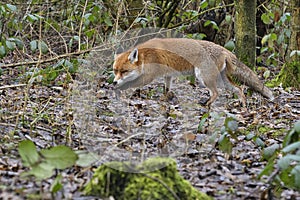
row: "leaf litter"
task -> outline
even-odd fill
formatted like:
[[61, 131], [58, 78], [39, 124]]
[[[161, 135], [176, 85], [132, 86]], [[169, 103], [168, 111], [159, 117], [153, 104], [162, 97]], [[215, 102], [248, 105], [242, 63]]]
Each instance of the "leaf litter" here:
[[[130, 90], [122, 93], [120, 99], [116, 99], [111, 85], [107, 84], [105, 78], [99, 84], [94, 96], [91, 112], [96, 117], [92, 120], [95, 126], [88, 126], [84, 120], [77, 122], [72, 109], [72, 102], [69, 98], [69, 94], [53, 87], [35, 84], [28, 88], [24, 87], [9, 88], [0, 90], [1, 106], [0, 121], [1, 144], [0, 148], [1, 198], [23, 198], [38, 195], [43, 198], [51, 198], [50, 186], [57, 180], [53, 177], [41, 182], [31, 179], [24, 179], [20, 177], [21, 173], [27, 170], [22, 164], [17, 149], [18, 144], [21, 140], [29, 139], [35, 143], [39, 150], [61, 144], [70, 146], [73, 150], [91, 150], [96, 153], [112, 145], [123, 151], [114, 151], [102, 160], [91, 165], [83, 167], [75, 166], [63, 171], [61, 179], [63, 190], [56, 192], [57, 198], [82, 198], [81, 188], [91, 178], [94, 167], [112, 158], [120, 158], [121, 155], [128, 156], [127, 152], [139, 159], [146, 155], [171, 155], [177, 160], [179, 172], [198, 189], [212, 196], [216, 199], [258, 199], [270, 185], [256, 178], [266, 164], [262, 157], [262, 148], [259, 144], [260, 140], [265, 146], [280, 145], [284, 135], [296, 121], [300, 119], [300, 91], [287, 92], [280, 88], [274, 88], [277, 97], [275, 102], [269, 102], [256, 93], [247, 98], [247, 112], [241, 111], [238, 101], [233, 98], [231, 94], [224, 93], [219, 98], [207, 118], [202, 118], [210, 111], [200, 104], [209, 98], [207, 91], [191, 85], [184, 79], [175, 79], [173, 87], [173, 94], [167, 98], [163, 94], [163, 88], [161, 84], [155, 83], [136, 90]], [[216, 144], [226, 117], [236, 117], [238, 125], [235, 138], [229, 137], [233, 145], [231, 153], [223, 153]], [[80, 134], [80, 128], [96, 129], [97, 137], [85, 137]], [[282, 193], [282, 198], [299, 197], [299, 192], [285, 189]], [[9, 79], [3, 78], [0, 85], [14, 84]], [[259, 139], [255, 141], [246, 137], [250, 132]]]

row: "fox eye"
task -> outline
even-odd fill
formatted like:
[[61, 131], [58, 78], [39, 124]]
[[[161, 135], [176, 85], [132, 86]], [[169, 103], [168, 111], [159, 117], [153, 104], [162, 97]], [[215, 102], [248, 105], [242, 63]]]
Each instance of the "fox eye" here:
[[122, 70], [121, 73], [125, 73], [129, 72], [129, 70]]

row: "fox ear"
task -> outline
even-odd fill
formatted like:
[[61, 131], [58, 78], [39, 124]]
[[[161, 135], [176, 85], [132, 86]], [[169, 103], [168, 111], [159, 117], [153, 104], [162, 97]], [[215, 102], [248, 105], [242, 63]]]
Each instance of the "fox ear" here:
[[138, 49], [136, 48], [129, 54], [128, 59], [131, 63], [134, 63], [138, 61]]

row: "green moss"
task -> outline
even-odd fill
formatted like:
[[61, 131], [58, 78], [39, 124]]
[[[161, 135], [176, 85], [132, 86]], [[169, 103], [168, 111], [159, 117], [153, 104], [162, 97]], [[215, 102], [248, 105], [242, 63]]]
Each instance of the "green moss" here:
[[296, 62], [287, 63], [283, 66], [280, 72], [276, 78], [270, 83], [266, 84], [267, 86], [272, 87], [277, 86], [281, 84], [284, 88], [289, 87], [295, 87], [296, 89], [300, 89], [300, 62], [294, 61]]
[[263, 134], [268, 132], [272, 130], [270, 127], [264, 126], [259, 126], [258, 129], [259, 133], [262, 133]]
[[247, 134], [252, 131], [253, 131], [257, 134], [259, 135], [263, 135], [267, 133], [271, 133], [273, 137], [274, 136], [277, 136], [285, 134], [287, 130], [283, 128], [279, 129], [271, 128], [267, 126], [263, 125], [251, 125], [247, 127], [247, 129], [240, 131], [242, 135], [243, 134], [246, 135]]
[[175, 198], [184, 199], [212, 199], [205, 194], [200, 192], [191, 186], [191, 184], [180, 176], [177, 170], [175, 161], [169, 158], [150, 158], [140, 165], [135, 167], [135, 170], [141, 173], [128, 173], [129, 169], [130, 163], [113, 162], [100, 166], [95, 172], [91, 180], [84, 189], [85, 194], [90, 195], [98, 196], [103, 198], [113, 196], [119, 199], [160, 199], [177, 199]]

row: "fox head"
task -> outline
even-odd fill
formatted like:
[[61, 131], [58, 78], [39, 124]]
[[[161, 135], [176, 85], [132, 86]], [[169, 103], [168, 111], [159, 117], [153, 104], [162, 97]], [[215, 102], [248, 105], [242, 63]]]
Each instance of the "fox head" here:
[[115, 85], [115, 89], [125, 89], [129, 88], [132, 83], [142, 75], [142, 69], [141, 63], [139, 60], [139, 53], [137, 47], [130, 52], [125, 52], [120, 54], [116, 56], [113, 66], [113, 70], [115, 78], [114, 79], [113, 84]]

